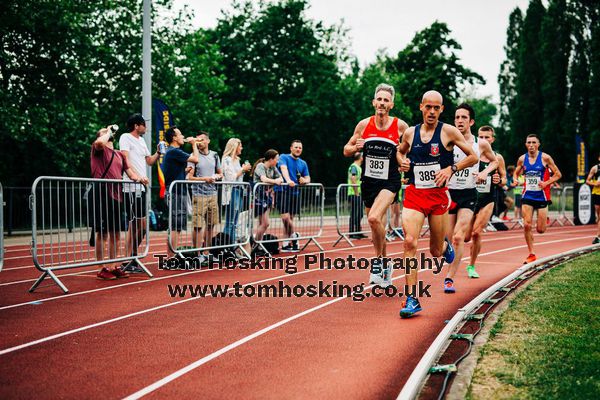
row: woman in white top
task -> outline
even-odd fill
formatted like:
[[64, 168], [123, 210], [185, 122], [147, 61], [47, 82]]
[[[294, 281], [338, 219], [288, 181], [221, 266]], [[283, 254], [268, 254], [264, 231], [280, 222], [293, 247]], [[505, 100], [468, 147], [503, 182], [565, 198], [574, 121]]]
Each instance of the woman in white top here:
[[224, 185], [222, 200], [222, 204], [226, 206], [225, 209], [226, 219], [224, 233], [228, 235], [231, 243], [236, 243], [236, 227], [239, 215], [242, 211], [244, 199], [244, 188], [241, 184], [243, 181], [243, 175], [250, 170], [251, 166], [247, 161], [242, 166], [240, 163], [240, 156], [243, 148], [240, 139], [234, 138], [230, 138], [227, 143], [222, 158], [223, 182], [230, 182], [239, 183], [238, 185], [230, 184]]

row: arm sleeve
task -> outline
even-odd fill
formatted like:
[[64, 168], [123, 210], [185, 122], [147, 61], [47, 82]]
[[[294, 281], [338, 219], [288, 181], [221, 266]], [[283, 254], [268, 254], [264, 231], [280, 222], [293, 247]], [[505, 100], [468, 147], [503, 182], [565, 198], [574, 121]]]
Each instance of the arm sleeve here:
[[301, 175], [305, 177], [310, 176], [308, 166], [306, 162], [303, 162], [302, 167]]
[[119, 149], [122, 151], [131, 151], [131, 149], [132, 145], [130, 136], [122, 135], [119, 139]]
[[281, 155], [279, 160], [277, 164], [278, 169], [279, 168], [283, 165], [285, 165], [288, 169], [289, 171], [289, 168], [287, 163], [287, 159], [286, 155]]
[[173, 155], [177, 156], [175, 158], [179, 163], [186, 164], [189, 157], [189, 154], [184, 151], [180, 149], [175, 149], [177, 150], [175, 154]]
[[254, 172], [254, 180], [258, 182], [260, 179], [260, 177], [265, 175], [266, 173], [265, 169], [263, 164], [262, 163], [258, 165], [257, 165]]

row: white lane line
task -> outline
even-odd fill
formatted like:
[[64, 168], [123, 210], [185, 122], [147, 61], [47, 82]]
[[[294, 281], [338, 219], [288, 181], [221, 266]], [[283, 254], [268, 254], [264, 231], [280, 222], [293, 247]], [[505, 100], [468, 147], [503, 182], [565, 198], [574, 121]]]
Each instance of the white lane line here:
[[[25, 302], [0, 307], [0, 311], [13, 308], [29, 305], [38, 305], [43, 302], [63, 299], [86, 294], [93, 293], [125, 287], [133, 285], [150, 283], [198, 273], [203, 273], [213, 271], [219, 271], [219, 268], [192, 271], [159, 277], [155, 277], [151, 279], [109, 286], [78, 292], [58, 295], [58, 296], [43, 298]], [[373, 244], [369, 244], [360, 246], [341, 248], [335, 248], [330, 250], [326, 250], [322, 253], [333, 253], [342, 250], [354, 250], [367, 248], [371, 248]], [[284, 260], [298, 255], [302, 256], [320, 254], [321, 250], [316, 252], [308, 253], [300, 253], [280, 258]], [[155, 265], [157, 262], [145, 263], [145, 265]], [[59, 275], [60, 277], [64, 275]]]
[[[3, 271], [14, 270], [26, 269], [30, 269], [37, 268], [32, 264], [30, 265], [14, 267], [4, 268], [3, 267]], [[6, 258], [4, 260], [18, 259], [22, 259], [26, 257], [26, 256], [31, 257], [31, 252], [25, 256]], [[324, 235], [316, 239], [338, 238], [340, 236]], [[94, 261], [95, 259], [93, 255], [93, 250], [92, 253], [92, 257], [88, 259], [82, 260], [75, 260], [81, 262]], [[323, 245], [326, 244], [335, 243], [335, 239], [330, 241], [322, 241], [318, 242]], [[155, 245], [164, 245], [165, 241], [164, 240], [159, 243]], [[62, 255], [73, 254], [71, 253], [59, 253]], [[157, 253], [151, 253], [151, 248], [148, 254], [159, 254]], [[38, 256], [40, 259], [44, 256], [40, 254]], [[45, 257], [50, 258], [50, 256], [48, 255]], [[60, 254], [55, 254], [56, 257]]]
[[[6, 354], [29, 347], [66, 336], [94, 328], [134, 317], [177, 305], [186, 303], [193, 300], [199, 300], [203, 297], [190, 297], [190, 298], [157, 306], [131, 313], [118, 317], [77, 328], [67, 331], [52, 335], [33, 341], [2, 350], [0, 352], [0, 356]], [[249, 286], [284, 278], [294, 277], [299, 275], [319, 271], [329, 271], [321, 269], [314, 269], [298, 272], [292, 275], [286, 274], [260, 280], [244, 284], [243, 286]], [[503, 249], [481, 254], [483, 256], [520, 248], [527, 247], [525, 245]], [[581, 239], [582, 237], [538, 243], [540, 245]], [[388, 256], [402, 254], [403, 251], [390, 254]], [[428, 247], [417, 249], [417, 251], [422, 251], [428, 249]], [[228, 292], [234, 291], [234, 288], [230, 288]], [[420, 272], [426, 270], [418, 270]]]
[[[57, 300], [85, 294], [93, 293], [125, 287], [133, 285], [150, 283], [167, 279], [175, 278], [192, 274], [212, 271], [216, 271], [219, 269], [208, 269], [206, 270], [192, 271], [178, 274], [152, 278], [152, 279], [126, 283], [99, 288], [78, 292], [58, 295], [58, 296], [44, 298], [0, 307], [0, 311], [13, 308], [29, 305], [38, 305], [43, 302]], [[372, 244], [367, 244], [353, 247], [340, 248], [336, 248], [329, 250], [327, 250], [323, 253], [334, 252], [341, 250], [354, 250], [372, 247]], [[494, 241], [516, 238], [522, 237], [522, 233], [521, 235], [509, 235], [496, 238], [486, 239], [483, 243]], [[302, 256], [322, 253], [319, 250], [318, 252], [306, 253], [300, 253]], [[145, 263], [145, 265], [153, 265], [159, 262], [153, 262], [151, 263]], [[280, 258], [285, 259], [293, 257], [293, 256], [282, 257]], [[429, 238], [420, 238], [424, 241]], [[66, 274], [64, 275], [59, 275], [59, 277], [68, 275], [70, 274]]]
[[[194, 300], [199, 300], [203, 297], [190, 297], [190, 298], [169, 303], [157, 306], [131, 313], [118, 317], [77, 328], [67, 331], [49, 336], [33, 341], [9, 348], [0, 351], [0, 356], [9, 353], [25, 348], [83, 331], [108, 324], [148, 313], [188, 302]], [[243, 285], [243, 287], [271, 281], [279, 279], [294, 277], [300, 275], [320, 271], [329, 271], [322, 269], [313, 269], [298, 272], [292, 275], [286, 274], [247, 283]], [[402, 254], [403, 252], [391, 253], [390, 255]], [[227, 292], [233, 292], [235, 288], [230, 288]], [[418, 249], [419, 250], [424, 250], [429, 247]]]
[[[138, 399], [154, 391], [216, 358], [242, 345], [279, 327], [342, 300], [347, 297], [339, 297], [331, 300], [327, 302], [299, 313], [266, 327], [232, 343], [184, 367], [161, 379], [124, 398], [126, 400], [133, 400]], [[517, 249], [527, 247], [526, 245], [512, 247], [481, 254], [480, 256], [484, 256]], [[538, 247], [540, 245], [582, 239], [588, 236], [537, 243]], [[391, 280], [400, 279], [406, 275], [401, 275]], [[419, 270], [416, 272], [420, 273], [429, 270]], [[365, 287], [366, 290], [374, 285]]]

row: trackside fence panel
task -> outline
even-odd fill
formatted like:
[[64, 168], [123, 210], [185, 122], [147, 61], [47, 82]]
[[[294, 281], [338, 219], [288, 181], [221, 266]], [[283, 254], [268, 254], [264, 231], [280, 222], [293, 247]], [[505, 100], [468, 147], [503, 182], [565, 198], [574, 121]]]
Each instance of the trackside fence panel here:
[[[264, 244], [277, 242], [282, 244], [282, 249], [286, 252], [286, 246], [291, 246], [291, 251], [301, 251], [312, 242], [322, 251], [324, 250], [317, 240], [323, 233], [324, 217], [325, 193], [323, 185], [318, 183], [313, 183], [291, 187], [285, 184], [275, 186], [263, 183], [256, 183], [253, 189], [253, 217], [254, 239], [256, 243], [265, 253], [269, 253]], [[300, 249], [301, 241], [305, 243]]]
[[[140, 261], [149, 253], [149, 237], [148, 222], [142, 227], [141, 216], [148, 215], [149, 204], [138, 200], [144, 196], [144, 186], [139, 183], [126, 183], [132, 192], [123, 193], [124, 185], [122, 180], [43, 176], [36, 178], [31, 188], [30, 205], [32, 216], [32, 241], [31, 248], [34, 264], [42, 274], [30, 289], [31, 293], [49, 276], [66, 294], [69, 290], [56, 275], [54, 271], [104, 264], [119, 264], [134, 260], [150, 278], [152, 275]], [[128, 244], [126, 231], [129, 224], [137, 228], [138, 238], [137, 255], [133, 255], [135, 240]], [[127, 221], [135, 216], [141, 218]]]
[[239, 255], [245, 257], [250, 257], [247, 247], [250, 241], [252, 219], [250, 215], [251, 195], [250, 184], [242, 182], [219, 182], [211, 183], [179, 180], [172, 182], [168, 189], [167, 199], [169, 216], [168, 245], [171, 250], [181, 256], [200, 257], [201, 262], [208, 253], [214, 253], [220, 249], [226, 249], [237, 250]]

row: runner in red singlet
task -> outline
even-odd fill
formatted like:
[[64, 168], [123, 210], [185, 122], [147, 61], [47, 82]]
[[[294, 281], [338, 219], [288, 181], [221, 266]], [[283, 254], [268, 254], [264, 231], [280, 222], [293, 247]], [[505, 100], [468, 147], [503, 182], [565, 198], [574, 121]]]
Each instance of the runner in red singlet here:
[[361, 187], [362, 198], [365, 205], [369, 223], [372, 233], [372, 238], [376, 257], [373, 261], [371, 267], [370, 283], [386, 286], [391, 285], [392, 265], [391, 260], [385, 260], [386, 252], [385, 229], [384, 218], [388, 208], [401, 187], [401, 176], [399, 172], [398, 144], [403, 133], [408, 126], [405, 122], [388, 114], [394, 105], [395, 90], [391, 85], [381, 84], [376, 87], [372, 104], [375, 110], [375, 115], [360, 121], [355, 128], [353, 135], [344, 147], [344, 156], [350, 157], [359, 151], [363, 152]]

